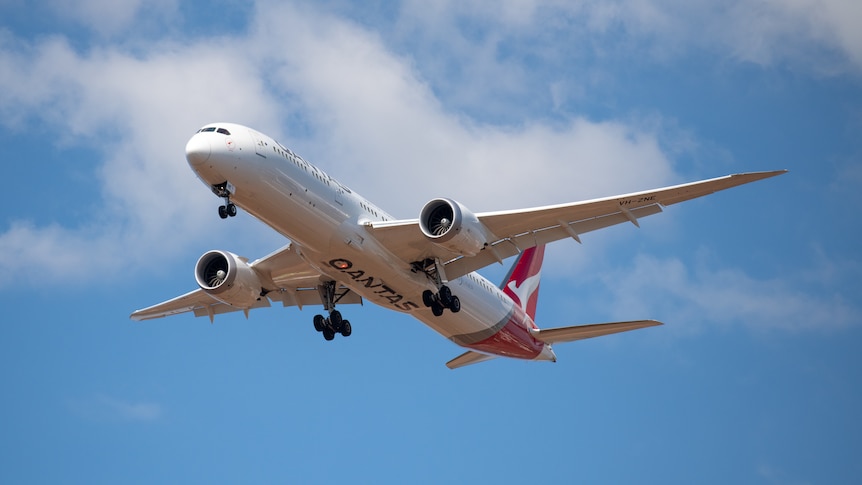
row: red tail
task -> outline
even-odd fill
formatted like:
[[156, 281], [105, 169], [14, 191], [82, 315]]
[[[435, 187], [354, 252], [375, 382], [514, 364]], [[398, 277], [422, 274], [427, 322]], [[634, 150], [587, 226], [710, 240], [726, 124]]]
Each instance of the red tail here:
[[535, 319], [541, 270], [545, 247], [541, 245], [524, 251], [520, 255], [501, 286], [501, 289], [533, 319]]

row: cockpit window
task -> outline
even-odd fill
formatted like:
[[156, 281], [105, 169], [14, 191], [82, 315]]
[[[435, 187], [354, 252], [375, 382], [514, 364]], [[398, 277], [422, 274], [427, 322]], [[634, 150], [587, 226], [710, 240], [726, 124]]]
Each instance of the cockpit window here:
[[198, 130], [197, 133], [208, 132], [216, 132], [223, 135], [230, 136], [231, 134], [227, 129], [223, 128], [218, 128], [214, 127], [210, 126], [212, 127], [205, 127]]

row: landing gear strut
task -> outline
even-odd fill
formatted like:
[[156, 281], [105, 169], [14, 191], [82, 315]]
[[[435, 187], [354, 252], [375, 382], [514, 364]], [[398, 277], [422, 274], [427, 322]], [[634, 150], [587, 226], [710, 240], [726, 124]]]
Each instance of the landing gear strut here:
[[413, 263], [413, 272], [423, 272], [435, 285], [439, 289], [436, 293], [430, 290], [423, 291], [423, 302], [425, 306], [431, 308], [433, 315], [440, 317], [446, 308], [455, 313], [459, 312], [461, 308], [460, 298], [452, 294], [451, 290], [445, 283], [447, 282], [443, 270], [443, 265], [439, 260], [427, 259], [424, 261]]
[[328, 319], [322, 315], [316, 315], [313, 320], [315, 330], [322, 333], [325, 340], [330, 341], [334, 339], [336, 333], [340, 333], [344, 337], [350, 336], [352, 332], [352, 328], [350, 322], [342, 317], [341, 313], [335, 309], [335, 297], [336, 283], [333, 281], [328, 281], [321, 285], [317, 288], [325, 309], [329, 314]]
[[211, 188], [214, 194], [224, 199], [225, 204], [218, 208], [218, 213], [221, 219], [225, 219], [228, 217], [234, 217], [237, 213], [237, 207], [230, 201], [230, 197], [235, 191], [234, 186], [227, 181], [211, 186]]

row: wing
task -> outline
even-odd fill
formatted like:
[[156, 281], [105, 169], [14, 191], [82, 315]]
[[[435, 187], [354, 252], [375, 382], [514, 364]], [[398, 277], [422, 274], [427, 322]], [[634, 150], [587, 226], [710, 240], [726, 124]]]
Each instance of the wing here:
[[[159, 318], [182, 313], [191, 312], [196, 316], [209, 316], [212, 321], [217, 314], [239, 311], [247, 312], [251, 309], [271, 306], [271, 302], [280, 302], [284, 306], [296, 306], [301, 308], [306, 305], [322, 305], [322, 300], [317, 288], [321, 281], [321, 275], [304, 260], [290, 244], [255, 262], [250, 265], [258, 274], [263, 282], [267, 297], [259, 299], [255, 305], [248, 309], [231, 306], [215, 299], [202, 290], [198, 289], [164, 302], [132, 313], [131, 318], [137, 321]], [[336, 289], [336, 303], [341, 304], [362, 303], [361, 297], [343, 286]]]
[[475, 215], [494, 237], [488, 246], [472, 257], [464, 257], [446, 250], [432, 243], [422, 234], [418, 220], [375, 222], [370, 224], [370, 231], [391, 251], [407, 263], [433, 258], [438, 258], [445, 263], [445, 273], [450, 280], [517, 254], [525, 249], [570, 237], [580, 242], [580, 234], [622, 223], [630, 222], [637, 226], [640, 218], [659, 213], [663, 207], [711, 194], [718, 191], [786, 173], [786, 170], [737, 174], [701, 181], [645, 191], [574, 203], [517, 210], [481, 213]]

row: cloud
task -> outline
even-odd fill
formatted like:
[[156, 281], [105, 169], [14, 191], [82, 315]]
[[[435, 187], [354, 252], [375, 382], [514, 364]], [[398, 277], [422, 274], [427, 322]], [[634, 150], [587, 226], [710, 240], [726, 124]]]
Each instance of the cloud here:
[[645, 255], [638, 255], [631, 266], [607, 273], [600, 278], [613, 300], [609, 305], [619, 318], [632, 318], [637, 315], [661, 318], [674, 323], [674, 327], [684, 333], [696, 331], [704, 324], [727, 325], [731, 324], [742, 325], [756, 332], [766, 332], [776, 330], [807, 331], [831, 331], [859, 324], [862, 316], [853, 301], [837, 291], [827, 289], [839, 287], [836, 274], [826, 275], [820, 272], [797, 275], [792, 286], [786, 278], [758, 279], [737, 268], [716, 269], [702, 263], [691, 268], [678, 258], [661, 258]]
[[[862, 34], [857, 21], [862, 15], [862, 4], [853, 0], [734, 0], [723, 2], [672, 0], [589, 0], [578, 2], [551, 0], [509, 2], [504, 9], [495, 2], [440, 2], [435, 9], [428, 9], [425, 2], [406, 2], [399, 19], [398, 33], [403, 41], [411, 42], [408, 36], [418, 36], [429, 47], [428, 59], [433, 59], [439, 49], [447, 50], [446, 63], [457, 62], [468, 72], [472, 65], [489, 65], [488, 59], [505, 58], [495, 64], [506, 69], [493, 72], [487, 80], [505, 83], [506, 76], [529, 77], [529, 68], [543, 70], [559, 66], [561, 58], [586, 65], [590, 59], [616, 56], [637, 61], [645, 55], [654, 60], [671, 60], [681, 56], [700, 55], [704, 49], [730, 61], [754, 63], [769, 67], [787, 64], [806, 72], [831, 74], [862, 71]], [[456, 69], [440, 64], [440, 74], [459, 78]], [[505, 62], [513, 57], [533, 62]]]
[[[396, 214], [402, 217], [414, 217], [425, 200], [447, 194], [480, 211], [535, 204], [557, 203], [668, 182], [676, 178], [655, 134], [648, 127], [622, 121], [594, 122], [578, 116], [556, 124], [535, 120], [515, 126], [481, 123], [448, 108], [407, 59], [392, 54], [378, 36], [339, 18], [291, 7], [267, 9], [270, 15], [258, 17], [251, 51], [266, 58], [260, 63], [272, 66], [272, 82], [297, 95], [308, 118], [318, 130], [317, 145], [325, 150], [306, 157], [337, 168], [346, 183], [360, 190], [375, 189], [378, 194], [370, 194], [385, 207], [412, 207], [412, 212]], [[287, 30], [281, 28], [281, 18], [298, 19], [294, 28]], [[476, 183], [492, 178], [494, 183]]]
[[157, 403], [144, 401], [136, 402], [117, 398], [103, 394], [97, 394], [83, 399], [71, 399], [67, 402], [70, 410], [82, 418], [93, 421], [106, 422], [116, 421], [129, 422], [149, 422], [161, 419], [163, 412], [161, 405]]
[[217, 39], [190, 45], [159, 43], [141, 57], [117, 48], [94, 48], [85, 54], [77, 53], [62, 36], [29, 43], [6, 37], [0, 50], [0, 108], [6, 128], [18, 132], [26, 126], [40, 127], [64, 144], [94, 146], [103, 155], [92, 186], [75, 189], [99, 192], [103, 202], [91, 220], [76, 228], [56, 223], [41, 227], [18, 219], [0, 235], [0, 267], [13, 281], [45, 284], [45, 277], [54, 282], [83, 281], [105, 277], [150, 263], [154, 258], [152, 247], [164, 248], [168, 254], [209, 230], [203, 211], [211, 215], [214, 200], [193, 176], [184, 159], [183, 147], [188, 137], [204, 123], [220, 119], [269, 121], [275, 119], [274, 104], [241, 50]]
[[154, 260], [153, 247], [168, 257], [205, 233], [217, 231], [212, 213], [216, 202], [194, 177], [182, 158], [184, 142], [201, 124], [222, 119], [243, 122], [310, 149], [302, 154], [387, 207], [400, 208], [399, 217], [414, 217], [425, 200], [442, 195], [455, 196], [478, 211], [559, 202], [599, 195], [624, 187], [633, 189], [662, 183], [676, 177], [653, 132], [623, 121], [594, 122], [578, 117], [553, 125], [536, 120], [516, 127], [480, 123], [450, 110], [413, 68], [410, 60], [392, 53], [375, 33], [345, 20], [310, 9], [272, 6], [259, 11], [250, 34], [233, 37], [208, 38], [182, 43], [164, 39], [133, 50], [97, 44], [80, 53], [62, 35], [31, 42], [8, 36], [0, 37], [0, 109], [6, 129], [19, 130], [26, 124], [59, 134], [61, 143], [97, 146], [103, 155], [91, 189], [99, 193], [104, 203], [91, 220], [75, 228], [56, 223], [43, 226], [15, 219], [0, 235], [0, 268], [10, 281], [37, 283], [74, 281], [83, 282], [139, 271]]
[[54, 14], [63, 19], [71, 20], [85, 27], [102, 36], [113, 36], [138, 27], [145, 21], [157, 22], [163, 25], [166, 21], [175, 15], [178, 6], [176, 0], [125, 0], [121, 1], [107, 0], [79, 0], [75, 2], [67, 2], [60, 0], [51, 0], [49, 5]]
[[[22, 214], [0, 230], [0, 269], [5, 281], [44, 286], [101, 281], [116, 275], [148, 273], [154, 260], [163, 262], [207, 233], [222, 233], [213, 209], [218, 202], [200, 185], [183, 160], [182, 148], [192, 132], [207, 121], [228, 120], [248, 124], [274, 136], [399, 217], [415, 217], [423, 202], [436, 196], [452, 196], [477, 211], [556, 203], [663, 185], [682, 180], [670, 156], [679, 154], [661, 118], [595, 120], [562, 112], [549, 117], [530, 103], [538, 96], [536, 71], [547, 85], [548, 106], [560, 106], [573, 84], [548, 75], [547, 68], [563, 61], [558, 33], [571, 51], [602, 49], [594, 40], [619, 37], [616, 48], [642, 49], [660, 57], [683, 55], [690, 43], [729, 51], [749, 45], [723, 30], [735, 26], [750, 5], [758, 8], [745, 32], [761, 37], [765, 54], [733, 53], [738, 59], [769, 63], [790, 56], [780, 42], [785, 36], [834, 49], [855, 60], [854, 32], [845, 32], [843, 16], [856, 7], [831, 0], [819, 15], [805, 16], [807, 3], [734, 2], [725, 11], [704, 3], [671, 3], [661, 7], [649, 0], [610, 3], [526, 2], [500, 9], [452, 2], [427, 10], [408, 2], [403, 6], [392, 32], [374, 30], [313, 7], [261, 3], [246, 33], [181, 41], [169, 37], [128, 48], [95, 40], [82, 52], [61, 35], [31, 41], [0, 34], [0, 123], [11, 132], [29, 127], [59, 135], [58, 144], [96, 147], [101, 156], [91, 189], [103, 203], [90, 220], [74, 227], [57, 222], [38, 226]], [[859, 314], [839, 293], [820, 301], [780, 280], [756, 280], [740, 270], [690, 269], [680, 260], [641, 257], [629, 269], [604, 276], [621, 314], [669, 314], [677, 321], [732, 321], [758, 328], [831, 328], [849, 325]], [[396, 45], [412, 31], [416, 38], [406, 51]], [[703, 37], [691, 31], [692, 19], [704, 20]], [[500, 122], [488, 122], [487, 113], [505, 113]], [[592, 258], [593, 251], [582, 251], [579, 268]], [[682, 151], [698, 144], [688, 138]], [[121, 15], [118, 26], [130, 21]]]

